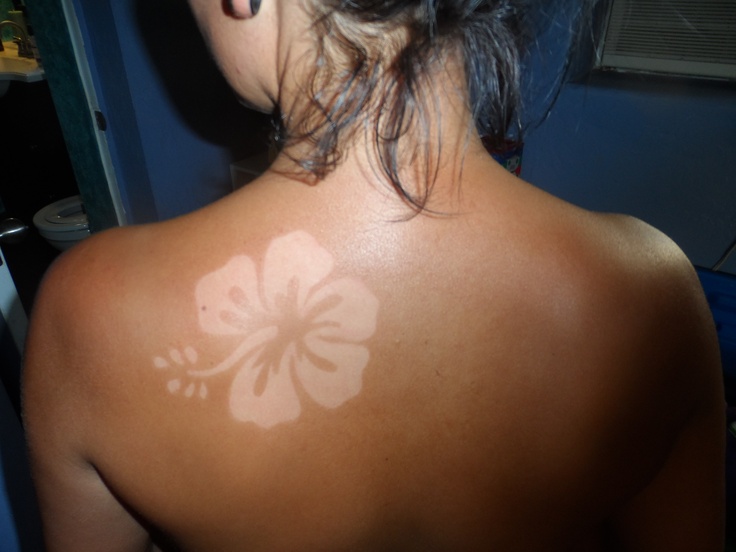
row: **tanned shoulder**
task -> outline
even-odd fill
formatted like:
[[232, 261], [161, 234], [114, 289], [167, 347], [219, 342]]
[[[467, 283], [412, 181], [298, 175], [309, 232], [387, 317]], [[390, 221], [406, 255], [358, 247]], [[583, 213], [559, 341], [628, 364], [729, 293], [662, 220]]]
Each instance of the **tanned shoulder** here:
[[606, 216], [602, 227], [610, 226], [610, 243], [619, 266], [621, 296], [617, 307], [611, 311], [621, 319], [610, 323], [609, 330], [619, 332], [632, 345], [619, 359], [623, 384], [615, 402], [621, 403], [612, 435], [614, 468], [634, 474], [632, 494], [613, 519], [615, 545], [627, 550], [722, 550], [723, 520], [723, 394], [718, 346], [714, 323], [694, 268], [679, 248], [666, 236], [640, 221], [627, 217]]
[[62, 389], [88, 379], [85, 370], [100, 366], [98, 352], [102, 347], [115, 344], [109, 337], [116, 322], [116, 312], [125, 307], [124, 281], [129, 270], [126, 265], [131, 254], [130, 237], [126, 230], [112, 230], [89, 238], [63, 254], [49, 269], [42, 282], [32, 314], [24, 364], [25, 394], [39, 392], [57, 385]]

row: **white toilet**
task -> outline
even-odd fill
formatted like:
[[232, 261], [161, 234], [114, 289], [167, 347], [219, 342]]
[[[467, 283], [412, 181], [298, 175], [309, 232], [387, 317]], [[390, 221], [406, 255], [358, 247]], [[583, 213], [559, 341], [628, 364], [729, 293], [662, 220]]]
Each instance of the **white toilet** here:
[[38, 211], [33, 218], [33, 222], [42, 237], [56, 249], [63, 252], [90, 235], [88, 220], [83, 204], [81, 196], [77, 195], [60, 200], [50, 204]]

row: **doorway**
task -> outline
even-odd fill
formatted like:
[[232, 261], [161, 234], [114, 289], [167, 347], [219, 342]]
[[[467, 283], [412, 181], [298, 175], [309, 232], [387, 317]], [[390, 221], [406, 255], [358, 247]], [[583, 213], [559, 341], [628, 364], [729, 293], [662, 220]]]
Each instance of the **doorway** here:
[[[41, 208], [58, 199], [77, 194], [78, 190], [47, 83], [43, 81], [34, 83], [12, 82], [6, 93], [0, 100], [0, 117], [6, 130], [2, 158], [2, 177], [0, 181], [0, 219], [17, 218], [29, 228], [16, 243], [2, 243], [2, 252], [8, 269], [16, 290], [22, 308], [26, 315], [30, 314], [38, 288], [45, 272], [59, 253], [40, 236], [33, 225], [33, 216]], [[20, 375], [18, 362], [11, 362], [6, 359], [0, 376], [12, 404], [18, 414], [20, 402]]]
[[3, 164], [3, 177], [0, 182], [1, 219], [15, 217], [30, 227], [22, 240], [14, 244], [3, 244], [3, 251], [25, 312], [30, 313], [38, 286], [45, 271], [58, 254], [38, 233], [33, 226], [33, 217], [36, 212], [51, 202], [79, 193], [47, 81], [31, 83], [12, 82], [7, 92], [0, 100], [0, 118], [4, 123], [4, 128], [9, 129], [3, 144], [3, 157], [9, 161]]
[[[59, 199], [78, 194], [82, 195], [92, 230], [98, 230], [119, 225], [118, 206], [113, 199], [102, 157], [98, 132], [82, 80], [83, 54], [75, 51], [67, 15], [74, 12], [70, 0], [36, 0], [28, 6], [30, 22], [33, 26], [44, 65], [46, 80], [33, 83], [13, 83], [0, 101], [0, 117], [3, 122], [4, 142], [1, 154], [3, 170], [0, 182], [0, 221], [14, 216], [30, 227], [24, 239], [16, 244], [3, 244], [2, 249], [24, 311], [30, 314], [42, 276], [59, 253], [40, 236], [33, 226], [33, 215], [41, 208]], [[12, 402], [17, 403], [19, 392], [18, 385], [6, 386]], [[19, 381], [21, 374], [15, 374], [13, 381]]]

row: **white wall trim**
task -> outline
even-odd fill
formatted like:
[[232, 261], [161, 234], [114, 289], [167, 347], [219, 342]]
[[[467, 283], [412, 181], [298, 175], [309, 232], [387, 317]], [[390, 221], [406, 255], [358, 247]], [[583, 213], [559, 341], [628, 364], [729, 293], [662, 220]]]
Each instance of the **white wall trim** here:
[[[75, 9], [72, 0], [61, 0], [61, 3], [74, 52], [79, 73], [85, 93], [91, 118], [95, 121], [95, 112], [101, 111], [96, 91], [94, 85], [81, 31]], [[118, 222], [121, 226], [127, 224], [127, 217], [118, 184], [116, 175], [105, 132], [100, 130], [95, 124], [95, 134], [103, 167], [106, 177], [109, 191]]]

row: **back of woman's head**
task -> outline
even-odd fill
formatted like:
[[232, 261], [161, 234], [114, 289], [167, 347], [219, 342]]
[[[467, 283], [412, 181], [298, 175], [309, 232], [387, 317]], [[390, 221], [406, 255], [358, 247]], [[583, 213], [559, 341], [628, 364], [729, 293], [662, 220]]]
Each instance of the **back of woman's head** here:
[[516, 116], [519, 102], [519, 61], [525, 35], [526, 2], [522, 0], [314, 0], [314, 34], [317, 45], [316, 60], [298, 113], [283, 113], [285, 144], [307, 141], [312, 146], [296, 160], [303, 169], [320, 179], [340, 162], [342, 144], [357, 132], [364, 132], [370, 138], [384, 174], [399, 194], [412, 206], [421, 210], [431, 189], [431, 181], [420, 194], [408, 192], [402, 185], [399, 175], [400, 164], [408, 162], [399, 155], [400, 140], [414, 130], [431, 127], [437, 121], [427, 120], [438, 91], [432, 90], [432, 77], [449, 65], [462, 68], [457, 88], [466, 96], [467, 105], [478, 131], [491, 144], [503, 142]]

